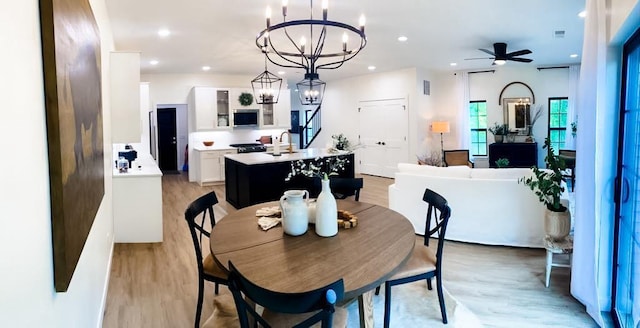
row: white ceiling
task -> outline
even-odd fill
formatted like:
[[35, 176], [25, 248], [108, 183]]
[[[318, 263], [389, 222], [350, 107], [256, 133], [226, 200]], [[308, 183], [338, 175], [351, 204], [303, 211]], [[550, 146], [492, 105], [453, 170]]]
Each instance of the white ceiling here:
[[[373, 0], [329, 0], [328, 18], [357, 26], [360, 14], [365, 14], [368, 45], [360, 54], [337, 70], [320, 71], [320, 79], [327, 80], [369, 74], [367, 66], [377, 66], [376, 73], [414, 67], [436, 71], [491, 68], [492, 60], [463, 60], [467, 58], [488, 57], [479, 48], [493, 50], [493, 42], [507, 42], [507, 52], [528, 48], [534, 53], [522, 57], [534, 59], [532, 63], [506, 62], [511, 66], [529, 65], [535, 67], [579, 63], [581, 58], [570, 58], [569, 54], [581, 54], [584, 22], [577, 14], [584, 9], [585, 0], [397, 0], [393, 1]], [[202, 66], [211, 66], [209, 73], [258, 75], [264, 68], [264, 58], [255, 44], [255, 37], [265, 26], [265, 9], [268, 3], [273, 10], [272, 25], [281, 22], [281, 0], [106, 0], [117, 50], [141, 51], [142, 73], [202, 73]], [[289, 0], [288, 20], [309, 18], [309, 1]], [[285, 70], [287, 79], [302, 80], [302, 72], [270, 65], [269, 71]], [[172, 34], [166, 38], [160, 38], [157, 33], [160, 28], [168, 28]], [[564, 38], [555, 38], [553, 33], [558, 30], [566, 31]], [[408, 36], [408, 41], [401, 43], [396, 39], [401, 35]], [[154, 58], [160, 63], [154, 67], [148, 63]], [[319, 8], [320, 0], [316, 0], [314, 7]], [[454, 67], [450, 66], [451, 61], [458, 64]]]

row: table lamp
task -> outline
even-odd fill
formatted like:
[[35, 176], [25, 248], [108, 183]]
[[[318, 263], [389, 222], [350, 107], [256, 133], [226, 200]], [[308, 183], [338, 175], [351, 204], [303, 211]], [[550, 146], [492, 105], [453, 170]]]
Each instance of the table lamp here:
[[434, 121], [431, 126], [432, 130], [432, 132], [436, 133], [440, 133], [441, 144], [442, 162], [443, 163], [444, 163], [444, 159], [443, 138], [443, 133], [449, 133], [450, 131], [450, 126], [448, 121]]

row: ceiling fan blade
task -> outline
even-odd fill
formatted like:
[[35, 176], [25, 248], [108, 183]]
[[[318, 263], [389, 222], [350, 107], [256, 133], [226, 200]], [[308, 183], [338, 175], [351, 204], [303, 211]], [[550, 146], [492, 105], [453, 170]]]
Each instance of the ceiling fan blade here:
[[508, 57], [518, 56], [530, 54], [533, 53], [528, 49], [523, 49], [523, 50], [512, 52], [507, 54]]
[[524, 62], [528, 63], [533, 61], [532, 59], [524, 58], [509, 58], [508, 60], [520, 62]]
[[491, 50], [483, 49], [477, 49], [479, 50], [493, 56], [495, 56], [495, 53], [490, 51]]
[[489, 59], [494, 59], [494, 57], [477, 57], [475, 58], [466, 58], [463, 60], [474, 60]]

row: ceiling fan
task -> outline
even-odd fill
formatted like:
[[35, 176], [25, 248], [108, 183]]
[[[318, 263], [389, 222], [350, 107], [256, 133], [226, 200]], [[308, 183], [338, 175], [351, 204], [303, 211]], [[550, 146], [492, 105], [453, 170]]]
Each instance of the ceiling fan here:
[[507, 43], [493, 43], [494, 50], [493, 52], [489, 50], [485, 49], [478, 49], [494, 57], [472, 58], [468, 58], [464, 60], [487, 59], [494, 59], [493, 65], [501, 65], [505, 64], [507, 60], [528, 63], [534, 60], [527, 58], [521, 58], [516, 57], [533, 53], [529, 49], [525, 49], [507, 53]]

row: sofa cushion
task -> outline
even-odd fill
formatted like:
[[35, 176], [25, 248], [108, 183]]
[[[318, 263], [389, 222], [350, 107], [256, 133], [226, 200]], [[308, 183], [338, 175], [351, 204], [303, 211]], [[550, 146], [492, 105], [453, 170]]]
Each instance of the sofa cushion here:
[[502, 169], [494, 168], [476, 168], [472, 169], [470, 175], [472, 179], [502, 179], [517, 180], [523, 177], [528, 177], [532, 176], [532, 170], [527, 168], [500, 168]]
[[467, 166], [462, 166], [440, 167], [425, 165], [421, 165], [405, 163], [398, 163], [398, 169], [400, 173], [408, 173], [426, 176], [444, 177], [463, 178], [469, 178], [471, 173], [472, 169]]

